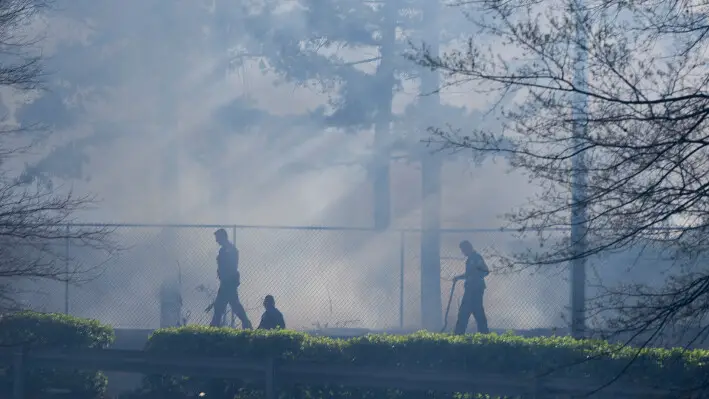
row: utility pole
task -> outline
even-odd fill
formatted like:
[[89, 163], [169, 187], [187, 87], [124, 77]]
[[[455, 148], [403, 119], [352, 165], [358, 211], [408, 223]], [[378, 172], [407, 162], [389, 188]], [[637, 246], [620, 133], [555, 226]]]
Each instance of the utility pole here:
[[396, 5], [397, 0], [386, 0], [383, 6], [381, 24], [380, 62], [375, 75], [375, 82], [380, 92], [376, 93], [377, 108], [375, 120], [374, 153], [374, 159], [373, 166], [370, 170], [374, 194], [374, 225], [377, 230], [385, 230], [390, 227], [391, 219], [390, 169], [392, 103], [393, 99], [394, 71], [393, 58], [395, 54], [397, 18], [398, 9]]
[[[441, 188], [442, 155], [433, 148], [424, 147], [421, 152], [421, 179], [422, 187], [421, 240], [420, 244], [421, 254], [421, 313], [422, 326], [425, 330], [439, 332], [442, 326], [442, 311], [440, 278], [441, 274], [440, 252], [441, 242], [440, 234], [441, 214]], [[434, 93], [440, 86], [438, 71], [421, 71], [421, 93], [425, 95], [420, 98], [422, 109], [432, 111], [431, 115], [437, 115], [435, 111], [440, 105], [440, 99], [438, 93]], [[423, 14], [424, 38], [428, 43], [432, 55], [437, 55], [439, 51], [438, 0], [430, 0], [432, 4], [428, 4]], [[438, 122], [435, 118], [431, 120], [426, 120], [427, 124], [435, 126]]]
[[[587, 249], [587, 175], [585, 153], [579, 150], [584, 144], [587, 133], [587, 99], [585, 95], [577, 92], [574, 96], [572, 106], [572, 116], [573, 124], [572, 129], [574, 148], [577, 153], [572, 160], [572, 207], [570, 244], [572, 247], [571, 274], [571, 328], [572, 336], [576, 338], [584, 338], [586, 327], [585, 313], [586, 293], [586, 258], [585, 253]], [[576, 48], [573, 84], [584, 92], [587, 85], [587, 44], [585, 29], [586, 17], [583, 0], [576, 0], [574, 12], [576, 20]]]

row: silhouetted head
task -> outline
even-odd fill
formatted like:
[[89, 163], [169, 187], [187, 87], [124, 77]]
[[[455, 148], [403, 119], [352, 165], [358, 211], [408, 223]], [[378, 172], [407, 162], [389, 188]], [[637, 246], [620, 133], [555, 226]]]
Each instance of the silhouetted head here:
[[221, 246], [225, 245], [229, 242], [227, 232], [223, 228], [219, 228], [221, 229], [216, 230], [214, 234], [215, 236], [216, 242]]
[[271, 295], [266, 295], [264, 299], [263, 304], [265, 308], [271, 308], [275, 307], [275, 300], [273, 296]]
[[460, 242], [459, 247], [462, 253], [467, 257], [473, 254], [474, 250], [472, 245], [469, 240], [465, 240]]

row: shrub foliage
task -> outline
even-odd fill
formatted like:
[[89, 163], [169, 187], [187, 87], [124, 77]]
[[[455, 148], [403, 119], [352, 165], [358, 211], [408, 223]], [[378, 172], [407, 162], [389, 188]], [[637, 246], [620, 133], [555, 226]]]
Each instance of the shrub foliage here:
[[[21, 312], [3, 316], [0, 320], [0, 346], [7, 348], [23, 346], [30, 350], [105, 348], [115, 339], [113, 329], [96, 321], [82, 319], [61, 314], [49, 314], [30, 312]], [[101, 398], [105, 395], [107, 380], [103, 374], [95, 371], [68, 370], [26, 369], [25, 374], [25, 392], [28, 397], [50, 397], [49, 390], [70, 390], [72, 398], [85, 399]], [[12, 389], [12, 368], [7, 368], [0, 378], [1, 397], [11, 397]]]
[[[568, 337], [548, 337], [526, 338], [508, 334], [471, 335], [459, 336], [421, 332], [406, 336], [374, 335], [345, 339], [318, 337], [291, 331], [255, 331], [189, 326], [181, 328], [157, 330], [149, 339], [146, 350], [153, 353], [181, 354], [191, 356], [237, 357], [241, 359], [261, 360], [271, 357], [281, 362], [306, 361], [315, 363], [382, 367], [404, 369], [450, 371], [477, 373], [500, 373], [514, 377], [528, 377], [544, 374], [551, 377], [562, 377], [601, 383], [610, 381], [621, 375], [620, 382], [673, 389], [686, 388], [706, 379], [709, 371], [709, 352], [701, 350], [665, 349], [637, 349], [595, 340], [578, 340]], [[253, 397], [257, 388], [244, 382], [217, 380], [208, 381], [186, 377], [148, 376], [145, 388], [157, 397], [185, 397], [199, 390], [210, 391], [212, 397]], [[292, 388], [288, 390], [296, 397], [367, 397], [367, 391], [327, 387]], [[376, 397], [413, 397], [411, 393], [390, 391], [377, 393]]]

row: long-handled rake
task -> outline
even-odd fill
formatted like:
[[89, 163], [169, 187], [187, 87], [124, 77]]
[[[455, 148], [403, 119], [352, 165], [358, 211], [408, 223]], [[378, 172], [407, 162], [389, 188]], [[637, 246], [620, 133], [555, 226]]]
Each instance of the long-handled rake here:
[[453, 280], [446, 309], [443, 328], [442, 327], [441, 333], [445, 332], [446, 329], [448, 324], [448, 319], [454, 293], [456, 285], [458, 281], [459, 280]]

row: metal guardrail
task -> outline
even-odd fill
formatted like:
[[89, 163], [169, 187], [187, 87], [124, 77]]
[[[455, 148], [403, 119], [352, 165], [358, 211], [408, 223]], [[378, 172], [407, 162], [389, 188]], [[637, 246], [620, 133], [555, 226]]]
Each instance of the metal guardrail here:
[[592, 395], [587, 394], [602, 386], [602, 382], [564, 378], [538, 378], [534, 376], [490, 374], [476, 374], [446, 371], [442, 372], [419, 370], [347, 366], [302, 362], [281, 362], [271, 359], [260, 361], [209, 357], [188, 359], [183, 356], [173, 356], [157, 355], [142, 351], [106, 349], [102, 350], [29, 352], [22, 350], [0, 353], [0, 366], [13, 368], [13, 399], [26, 399], [24, 393], [24, 371], [30, 368], [73, 369], [113, 371], [148, 374], [164, 374], [243, 379], [263, 383], [267, 399], [277, 399], [277, 388], [299, 384], [326, 385], [338, 385], [362, 388], [381, 388], [415, 390], [435, 390], [451, 392], [482, 392], [492, 395], [536, 398], [548, 395], [552, 397], [564, 396], [643, 398], [679, 398], [678, 394], [649, 387], [629, 386], [616, 383]]

